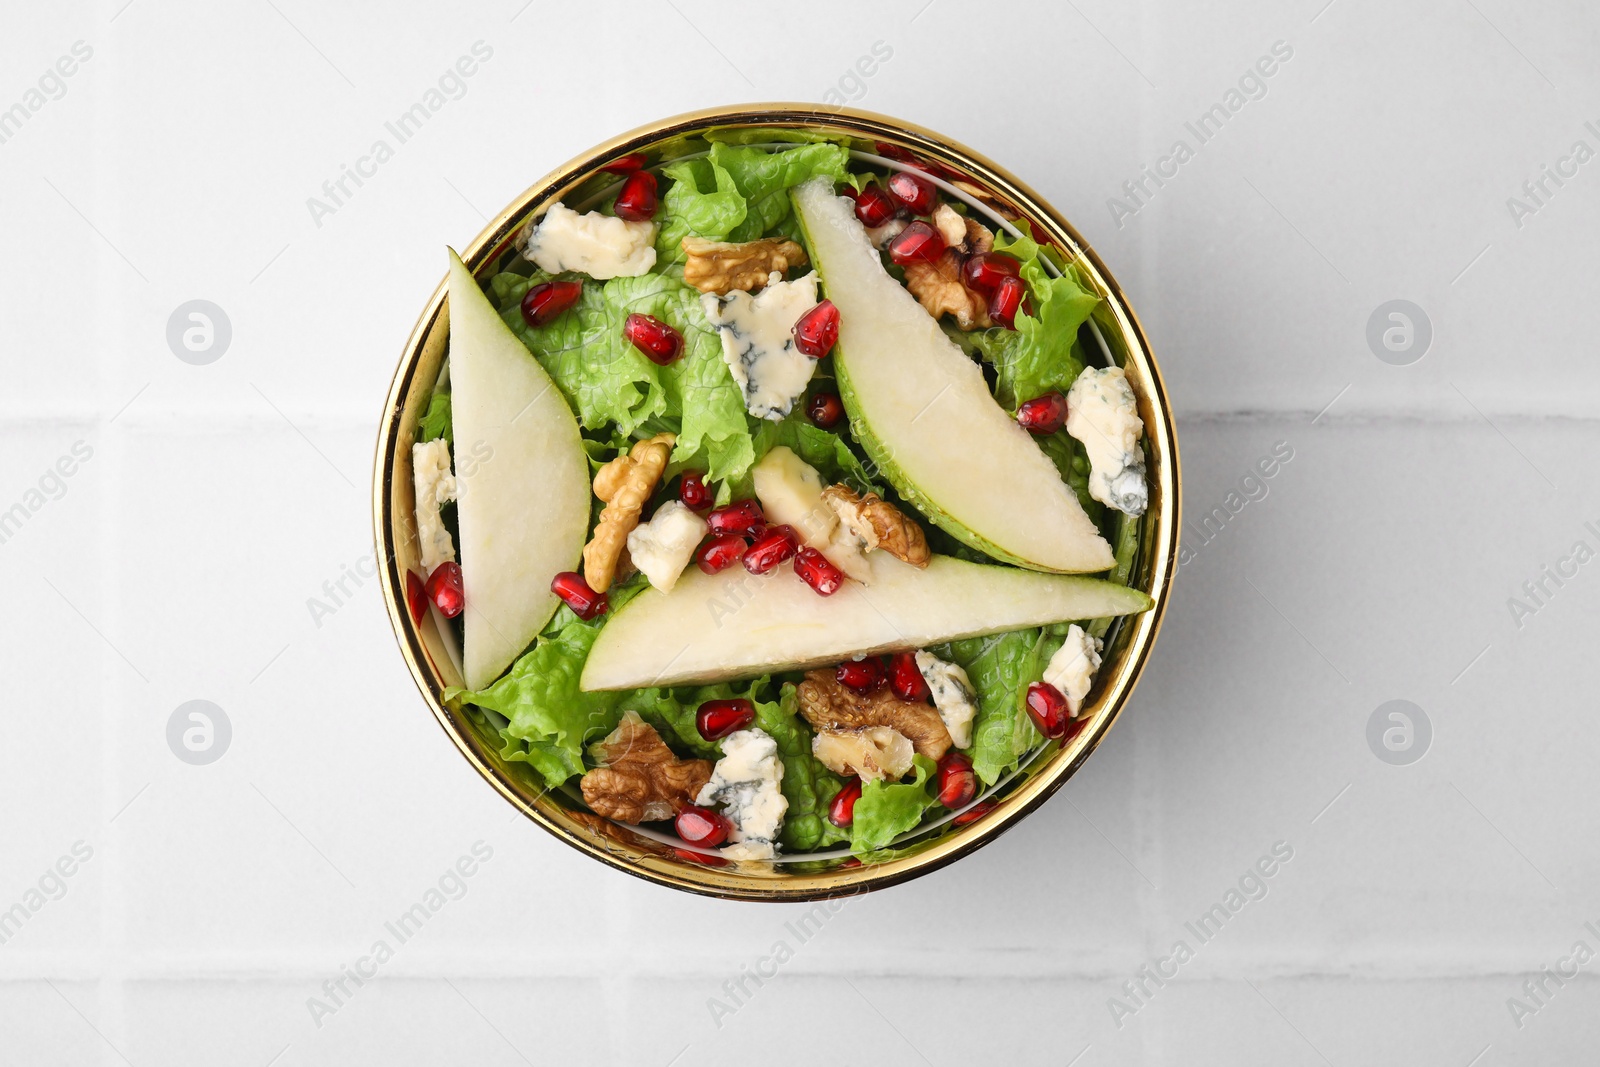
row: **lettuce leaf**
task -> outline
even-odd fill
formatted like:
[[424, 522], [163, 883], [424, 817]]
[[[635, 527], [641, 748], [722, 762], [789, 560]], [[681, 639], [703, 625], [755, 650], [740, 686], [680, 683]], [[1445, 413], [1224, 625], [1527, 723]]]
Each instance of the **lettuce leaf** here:
[[851, 849], [858, 853], [875, 851], [890, 843], [894, 838], [918, 825], [926, 811], [938, 802], [927, 787], [936, 767], [933, 760], [918, 754], [914, 759], [915, 777], [909, 782], [897, 783], [881, 780], [866, 783], [855, 804], [851, 835]]
[[1044, 740], [1025, 710], [1026, 687], [1041, 677], [1045, 661], [1043, 637], [1039, 629], [1026, 629], [990, 636], [957, 641], [929, 651], [964, 668], [980, 698], [973, 729], [973, 746], [968, 750], [979, 778], [987, 787], [1015, 768], [1021, 757]]
[[781, 789], [789, 803], [779, 841], [787, 851], [806, 852], [848, 840], [850, 833], [833, 825], [826, 817], [833, 798], [844, 785], [844, 780], [832, 772], [811, 754], [812, 732], [799, 717], [794, 684], [784, 684], [778, 702], [756, 702], [757, 725], [775, 739], [784, 768]]
[[840, 145], [816, 142], [776, 152], [719, 142], [712, 144], [707, 157], [670, 164], [661, 171], [674, 182], [663, 197], [664, 217], [656, 242], [658, 267], [683, 262], [682, 237], [693, 235], [712, 240], [737, 242], [757, 239], [790, 219], [793, 210], [786, 190], [820, 174], [841, 182], [847, 178], [848, 151]]
[[1100, 298], [1082, 286], [1071, 270], [1052, 280], [1042, 265], [1040, 246], [1029, 236], [1012, 238], [1002, 230], [995, 236], [995, 250], [1013, 255], [1022, 263], [1020, 274], [1028, 285], [1035, 313], [1018, 312], [1015, 332], [997, 328], [972, 334], [972, 342], [997, 371], [996, 400], [1012, 412], [1021, 402], [1053, 390], [1065, 393], [1084, 367], [1083, 352], [1077, 341], [1078, 330], [1100, 304]]
[[431, 396], [427, 410], [419, 419], [417, 441], [427, 442], [441, 438], [445, 439], [453, 448], [454, 444], [452, 419], [451, 396], [448, 391], [437, 391]]

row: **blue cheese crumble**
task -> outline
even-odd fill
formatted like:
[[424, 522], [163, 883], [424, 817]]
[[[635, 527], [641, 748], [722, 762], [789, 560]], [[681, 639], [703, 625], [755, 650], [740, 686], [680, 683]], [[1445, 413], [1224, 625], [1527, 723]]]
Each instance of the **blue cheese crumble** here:
[[557, 202], [552, 205], [536, 226], [529, 227], [525, 234], [523, 251], [526, 258], [548, 273], [579, 272], [597, 280], [645, 275], [655, 266], [655, 248], [656, 224], [649, 221], [630, 221], [592, 211], [581, 215]]
[[1089, 492], [1092, 498], [1129, 515], [1141, 515], [1146, 509], [1148, 500], [1143, 452], [1139, 444], [1143, 429], [1134, 393], [1122, 368], [1084, 368], [1067, 393], [1068, 417], [1065, 430], [1084, 445], [1090, 464]]
[[720, 331], [724, 358], [741, 390], [748, 411], [752, 416], [780, 422], [804, 393], [818, 363], [795, 347], [792, 330], [798, 319], [818, 303], [815, 271], [793, 281], [783, 281], [780, 274], [773, 271], [766, 286], [756, 295], [738, 289], [723, 297], [708, 292], [700, 299], [707, 318]]
[[1043, 681], [1057, 688], [1066, 698], [1072, 715], [1077, 716], [1092, 686], [1095, 673], [1101, 664], [1102, 640], [1090, 635], [1077, 624], [1072, 624], [1063, 644], [1051, 658], [1043, 674]]
[[784, 770], [774, 739], [757, 727], [732, 733], [721, 742], [723, 756], [715, 765], [712, 775], [694, 802], [703, 806], [718, 804], [732, 824], [731, 845], [723, 850], [724, 855], [738, 859], [772, 859], [776, 854], [776, 841], [788, 804], [780, 788]]
[[967, 673], [958, 665], [942, 660], [928, 652], [919, 650], [915, 654], [915, 662], [924, 680], [929, 687], [932, 699], [957, 749], [966, 749], [972, 745], [972, 723], [976, 713], [976, 693]]
[[426, 578], [443, 562], [455, 560], [455, 551], [450, 532], [441, 519], [440, 510], [444, 504], [456, 499], [457, 483], [451, 468], [451, 459], [448, 442], [441, 437], [432, 441], [415, 443], [413, 447], [413, 480], [420, 561]]

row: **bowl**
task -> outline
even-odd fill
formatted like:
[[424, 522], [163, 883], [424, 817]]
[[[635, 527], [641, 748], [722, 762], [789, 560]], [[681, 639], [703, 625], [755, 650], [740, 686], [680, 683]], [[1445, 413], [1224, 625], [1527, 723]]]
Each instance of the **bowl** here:
[[575, 849], [624, 872], [676, 889], [728, 899], [775, 901], [815, 900], [876, 890], [934, 871], [996, 839], [1046, 801], [1093, 753], [1126, 706], [1158, 635], [1176, 562], [1180, 521], [1178, 447], [1163, 382], [1145, 335], [1115, 279], [1075, 229], [1027, 186], [987, 158], [930, 130], [889, 117], [851, 109], [777, 103], [702, 110], [650, 124], [600, 144], [532, 184], [462, 250], [463, 261], [480, 278], [517, 255], [513, 242], [526, 223], [558, 199], [596, 200], [613, 177], [600, 168], [630, 152], [646, 152], [657, 166], [690, 148], [685, 140], [709, 130], [771, 131], [770, 141], [802, 140], [809, 132], [845, 139], [857, 159], [885, 168], [906, 170], [914, 161], [943, 190], [995, 225], [1026, 234], [1058, 253], [1061, 263], [1080, 262], [1080, 273], [1106, 300], [1094, 328], [1105, 353], [1123, 365], [1138, 396], [1144, 422], [1150, 504], [1142, 519], [1141, 548], [1129, 582], [1155, 599], [1153, 610], [1118, 620], [1107, 634], [1102, 666], [1084, 711], [1088, 724], [1065, 743], [1047, 741], [1026, 758], [1016, 774], [987, 791], [993, 807], [965, 824], [935, 837], [951, 814], [915, 829], [866, 863], [841, 850], [763, 862], [730, 862], [674, 847], [667, 834], [611, 822], [584, 809], [573, 780], [566, 790], [549, 791], [527, 765], [500, 758], [498, 738], [468, 710], [453, 710], [441, 701], [441, 692], [461, 680], [431, 611], [416, 625], [406, 609], [405, 574], [419, 568], [409, 456], [418, 421], [446, 356], [449, 312], [445, 282], [433, 292], [407, 342], [387, 396], [376, 447], [373, 512], [383, 594], [404, 661], [434, 718], [475, 771], [527, 818]]

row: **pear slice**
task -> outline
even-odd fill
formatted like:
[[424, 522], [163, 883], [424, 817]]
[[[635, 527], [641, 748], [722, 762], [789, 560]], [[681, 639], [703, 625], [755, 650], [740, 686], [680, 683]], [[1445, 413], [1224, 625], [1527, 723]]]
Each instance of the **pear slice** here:
[[689, 568], [669, 594], [647, 589], [621, 608], [602, 630], [589, 655], [579, 684], [585, 690], [611, 690], [710, 682], [783, 670], [804, 669], [858, 656], [1068, 620], [1116, 616], [1148, 610], [1154, 603], [1145, 593], [1099, 579], [1049, 574], [936, 556], [921, 570], [879, 552], [865, 558], [872, 570], [871, 585], [848, 582], [832, 597], [820, 597], [786, 566], [758, 578], [738, 569], [713, 576]]
[[586, 537], [590, 508], [588, 466], [573, 413], [547, 373], [507, 327], [455, 252], [450, 250], [449, 296], [452, 415], [456, 446], [457, 506], [464, 599], [464, 677], [467, 689], [482, 689], [495, 681], [548, 623], [559, 603], [549, 586], [557, 572], [576, 569]]
[[887, 271], [847, 199], [834, 195], [832, 183], [823, 177], [800, 185], [791, 192], [813, 261], [840, 316], [839, 339], [833, 350], [836, 375], [853, 434], [898, 493], [956, 538], [994, 558], [1037, 570], [1071, 573], [1103, 572], [1114, 564], [1114, 554], [1055, 467], [1030, 436], [993, 400], [979, 366], [945, 335], [937, 323]]

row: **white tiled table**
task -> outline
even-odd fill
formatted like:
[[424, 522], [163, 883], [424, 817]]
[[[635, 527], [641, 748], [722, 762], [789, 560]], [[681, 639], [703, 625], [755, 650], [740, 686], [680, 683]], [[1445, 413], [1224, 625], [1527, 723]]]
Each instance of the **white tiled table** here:
[[[1600, 991], [1589, 967], [1516, 1023], [1507, 1000], [1600, 928], [1594, 665], [1600, 562], [1589, 562], [1520, 621], [1507, 603], [1582, 540], [1600, 550], [1595, 287], [1600, 160], [1530, 202], [1520, 188], [1583, 142], [1600, 151], [1600, 16], [1575, 0], [1529, 7], [1500, 0], [1079, 4], [817, 3], [736, 15], [700, 0], [632, 4], [315, 5], [299, 0], [106, 0], [94, 5], [14, 5], [0, 20], [0, 106], [41, 104], [0, 146], [5, 382], [0, 394], [0, 507], [28, 513], [0, 545], [9, 703], [0, 754], [0, 908], [39, 903], [0, 946], [0, 1063], [320, 1064], [873, 1062], [1111, 1064], [1541, 1064], [1594, 1059]], [[1068, 213], [1122, 279], [1154, 340], [1180, 418], [1190, 550], [1155, 657], [1124, 721], [1064, 792], [1009, 836], [943, 873], [815, 916], [804, 942], [791, 928], [807, 909], [731, 905], [677, 894], [608, 872], [514, 817], [446, 743], [405, 676], [367, 567], [371, 446], [383, 390], [416, 312], [444, 271], [443, 244], [463, 242], [529, 181], [602, 137], [666, 114], [741, 99], [824, 100], [830, 92], [946, 132], [1003, 162]], [[306, 206], [479, 40], [493, 51], [431, 119], [330, 215]], [[323, 991], [479, 840], [493, 855], [366, 985]], [[1163, 157], [1279, 41], [1288, 59], [1131, 214], [1107, 203]], [[1435, 336], [1420, 363], [1390, 366], [1368, 350], [1368, 316], [1393, 298], [1422, 306]], [[167, 748], [168, 717], [191, 698], [223, 707], [234, 732], [224, 759], [189, 767]], [[176, 360], [164, 334], [174, 308], [199, 298], [226, 310], [232, 343], [210, 366]], [[1425, 759], [1394, 767], [1368, 747], [1368, 717], [1395, 698], [1422, 707], [1433, 729]], [[1279, 841], [1294, 854], [1213, 938], [1188, 930]], [[1197, 525], [1281, 441], [1294, 458], [1209, 542]], [[1193, 957], [1135, 1001], [1123, 989], [1182, 939]], [[784, 941], [794, 957], [749, 997], [724, 991]], [[70, 77], [25, 94], [79, 40], [93, 53]], [[892, 54], [868, 79], [848, 74], [877, 41]], [[81, 441], [71, 477], [46, 476]]]

